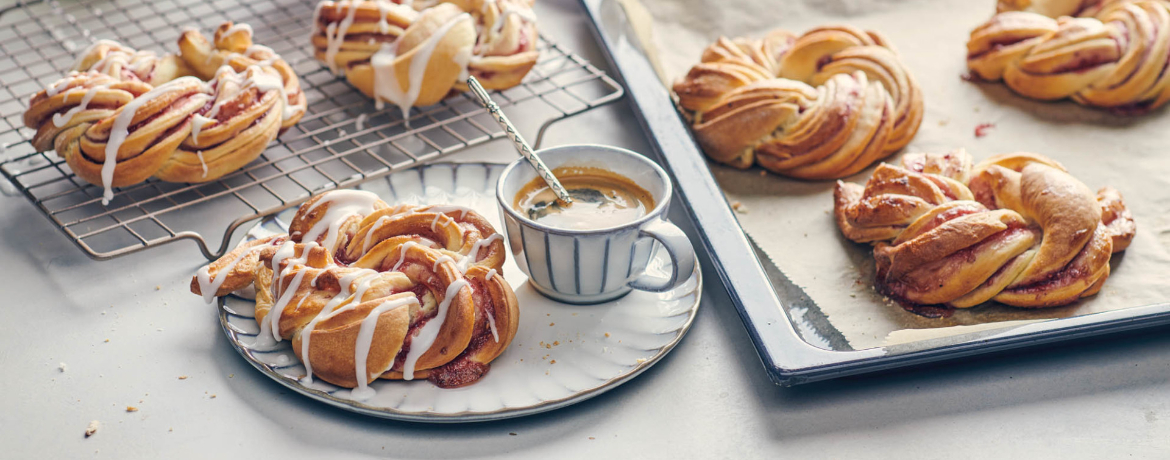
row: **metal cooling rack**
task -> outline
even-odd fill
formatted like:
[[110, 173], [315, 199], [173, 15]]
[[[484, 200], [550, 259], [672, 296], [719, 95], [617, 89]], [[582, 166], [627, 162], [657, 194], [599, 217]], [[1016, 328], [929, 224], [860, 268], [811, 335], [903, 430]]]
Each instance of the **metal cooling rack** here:
[[[214, 259], [227, 251], [232, 233], [244, 223], [301, 204], [315, 193], [334, 188], [351, 187], [506, 135], [469, 94], [452, 97], [435, 106], [413, 109], [405, 120], [397, 107], [377, 111], [371, 101], [312, 58], [306, 43], [315, 1], [297, 0], [155, 0], [107, 0], [99, 1], [23, 1], [0, 9], [0, 160], [0, 171], [13, 185], [3, 184], [6, 194], [23, 194], [86, 254], [101, 261], [183, 239], [193, 239], [207, 258]], [[171, 51], [183, 27], [196, 27], [208, 33], [225, 20], [252, 24], [256, 42], [273, 48], [296, 69], [308, 100], [308, 112], [301, 121], [272, 144], [261, 157], [239, 171], [205, 184], [174, 184], [155, 180], [119, 189], [107, 207], [101, 204], [102, 189], [75, 176], [63, 161], [50, 152], [36, 153], [28, 142], [33, 130], [20, 128], [29, 96], [62, 76], [74, 62], [75, 54], [99, 38], [115, 39], [142, 50]], [[493, 98], [524, 128], [538, 125], [537, 147], [550, 124], [622, 98], [622, 86], [585, 60], [541, 36], [538, 45], [542, 55], [521, 86], [493, 94]], [[217, 249], [205, 236], [224, 232]]]

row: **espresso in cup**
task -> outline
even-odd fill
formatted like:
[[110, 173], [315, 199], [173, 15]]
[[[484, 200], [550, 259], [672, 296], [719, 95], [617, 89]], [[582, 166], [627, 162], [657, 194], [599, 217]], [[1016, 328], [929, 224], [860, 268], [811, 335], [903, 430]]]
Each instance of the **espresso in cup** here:
[[551, 170], [568, 192], [573, 202], [567, 205], [560, 203], [554, 191], [539, 176], [529, 182], [514, 196], [513, 208], [532, 220], [551, 227], [573, 230], [589, 230], [615, 227], [636, 221], [654, 209], [656, 204], [652, 194], [624, 176], [604, 169], [594, 167], [568, 166]]

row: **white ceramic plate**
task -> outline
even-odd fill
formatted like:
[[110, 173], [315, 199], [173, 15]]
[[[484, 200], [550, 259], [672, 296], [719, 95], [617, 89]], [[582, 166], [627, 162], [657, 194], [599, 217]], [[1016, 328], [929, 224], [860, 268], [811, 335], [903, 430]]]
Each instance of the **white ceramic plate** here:
[[[519, 330], [509, 348], [491, 364], [491, 371], [480, 381], [464, 388], [440, 389], [424, 379], [409, 382], [378, 380], [370, 385], [378, 394], [362, 402], [350, 399], [350, 390], [316, 380], [307, 385], [299, 381], [305, 371], [285, 340], [272, 347], [251, 347], [259, 328], [254, 319], [254, 302], [230, 295], [220, 302], [220, 321], [227, 338], [248, 362], [274, 380], [312, 399], [358, 413], [399, 420], [434, 422], [466, 422], [501, 419], [538, 413], [580, 402], [620, 385], [655, 364], [678, 343], [689, 328], [699, 305], [702, 283], [698, 268], [684, 285], [674, 291], [658, 294], [636, 291], [614, 302], [588, 306], [567, 305], [545, 298], [528, 285], [527, 280], [510, 255], [502, 273], [516, 291], [520, 308]], [[400, 172], [360, 187], [379, 194], [387, 203], [456, 204], [475, 209], [500, 228], [499, 214], [494, 196], [494, 186], [505, 165], [478, 163], [443, 163]], [[295, 208], [260, 223], [249, 232], [249, 238], [284, 232]], [[671, 266], [665, 252], [656, 247], [647, 272], [666, 277]]]

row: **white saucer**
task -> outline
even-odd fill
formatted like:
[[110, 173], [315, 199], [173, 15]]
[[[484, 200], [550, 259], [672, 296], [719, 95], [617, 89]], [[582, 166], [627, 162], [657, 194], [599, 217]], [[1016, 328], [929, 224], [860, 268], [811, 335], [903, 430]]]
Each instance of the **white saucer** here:
[[[258, 327], [253, 318], [254, 302], [241, 297], [229, 295], [220, 302], [220, 322], [229, 341], [253, 366], [276, 381], [308, 397], [349, 411], [391, 419], [432, 422], [467, 422], [511, 418], [547, 411], [580, 402], [613, 388], [643, 372], [667, 354], [684, 336], [696, 315], [703, 283], [698, 268], [687, 282], [675, 291], [658, 294], [636, 291], [616, 301], [595, 305], [581, 306], [558, 303], [535, 292], [510, 255], [502, 273], [515, 289], [520, 308], [519, 330], [509, 348], [491, 364], [491, 371], [479, 382], [463, 388], [441, 389], [424, 380], [407, 382], [379, 380], [370, 385], [378, 394], [361, 402], [350, 399], [350, 390], [316, 380], [307, 386], [298, 379], [306, 372], [285, 340], [273, 347], [251, 348]], [[387, 203], [456, 204], [473, 208], [501, 228], [493, 193], [495, 182], [505, 165], [480, 163], [441, 163], [400, 172], [360, 187], [379, 194]], [[295, 208], [263, 221], [248, 232], [250, 238], [285, 232], [284, 224], [295, 214]], [[647, 270], [652, 274], [667, 277], [670, 264], [665, 251], [656, 250]]]

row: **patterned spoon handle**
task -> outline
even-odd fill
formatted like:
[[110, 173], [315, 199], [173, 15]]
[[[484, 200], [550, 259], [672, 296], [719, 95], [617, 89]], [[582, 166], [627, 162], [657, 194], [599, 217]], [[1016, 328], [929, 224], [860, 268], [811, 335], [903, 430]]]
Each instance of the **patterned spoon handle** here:
[[567, 191], [535, 153], [519, 133], [475, 77], [471, 76], [467, 79], [467, 84], [471, 91], [489, 111], [514, 143], [516, 148], [551, 188], [562, 203], [572, 203], [572, 199]]

